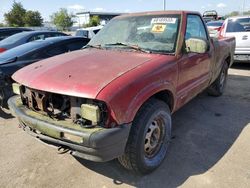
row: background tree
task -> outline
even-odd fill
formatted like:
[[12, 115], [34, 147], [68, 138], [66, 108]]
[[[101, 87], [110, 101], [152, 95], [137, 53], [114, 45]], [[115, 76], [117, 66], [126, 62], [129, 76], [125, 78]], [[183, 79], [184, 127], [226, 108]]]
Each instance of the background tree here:
[[250, 15], [250, 10], [243, 13], [245, 15]]
[[54, 13], [51, 17], [52, 22], [56, 25], [58, 29], [63, 30], [69, 30], [67, 29], [73, 25], [73, 19], [72, 21], [73, 15], [69, 14], [67, 10], [68, 9], [62, 8], [58, 11], [59, 12]]
[[5, 25], [2, 23], [0, 23], [0, 27], [4, 27]]
[[5, 20], [9, 26], [20, 27], [24, 26], [25, 24], [24, 19], [26, 11], [23, 7], [24, 6], [20, 3], [18, 3], [14, 1], [13, 6], [12, 4], [12, 9], [7, 13], [4, 14]]
[[36, 11], [27, 11], [24, 18], [25, 26], [31, 27], [32, 26], [38, 26], [36, 27], [42, 26], [43, 20], [42, 16], [41, 16], [40, 12]]
[[99, 16], [93, 16], [92, 18], [91, 16], [89, 23], [84, 26], [86, 27], [92, 27], [100, 25], [101, 20], [100, 20]]

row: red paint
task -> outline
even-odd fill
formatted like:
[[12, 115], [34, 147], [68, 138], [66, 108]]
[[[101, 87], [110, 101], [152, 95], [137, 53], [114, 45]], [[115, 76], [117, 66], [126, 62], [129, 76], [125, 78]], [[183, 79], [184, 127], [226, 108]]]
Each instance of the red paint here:
[[187, 14], [196, 14], [200, 16], [200, 14], [195, 12], [173, 11], [166, 12], [155, 12], [130, 14], [122, 16], [150, 15], [181, 14], [181, 22], [179, 35], [177, 44], [176, 55], [170, 55], [149, 54], [137, 52], [129, 52], [113, 50], [107, 50], [89, 49], [78, 51], [48, 59], [29, 66], [21, 70], [14, 74], [13, 79], [22, 84], [29, 87], [40, 90], [67, 95], [97, 99], [105, 102], [110, 109], [112, 118], [119, 124], [131, 122], [142, 104], [152, 96], [161, 91], [169, 91], [173, 97], [173, 101], [172, 112], [174, 112], [211, 84], [219, 74], [222, 64], [227, 57], [233, 58], [233, 53], [236, 41], [232, 38], [224, 38], [216, 42], [209, 40], [210, 45], [210, 49], [206, 54], [183, 53], [183, 46], [186, 27], [186, 18]]
[[7, 50], [8, 49], [2, 48], [0, 48], [0, 53], [1, 53]]
[[225, 37], [225, 22], [224, 22], [219, 31], [219, 38], [221, 38]]
[[159, 55], [152, 55], [141, 53], [133, 53], [127, 52], [111, 51], [92, 49], [86, 49], [59, 56], [42, 61], [39, 62], [26, 67], [14, 74], [13, 79], [17, 80], [21, 83], [34, 89], [73, 96], [76, 96], [88, 98], [95, 98], [102, 89], [111, 82], [131, 70], [144, 63], [146, 63]]

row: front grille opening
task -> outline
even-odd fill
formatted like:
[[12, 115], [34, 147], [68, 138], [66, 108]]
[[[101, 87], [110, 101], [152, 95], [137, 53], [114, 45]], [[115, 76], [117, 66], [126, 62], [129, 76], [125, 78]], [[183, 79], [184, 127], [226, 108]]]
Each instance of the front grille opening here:
[[22, 86], [21, 89], [21, 95], [22, 103], [29, 108], [39, 113], [48, 115], [51, 117], [61, 119], [59, 120], [70, 118], [70, 106], [71, 108], [70, 101], [70, 97], [57, 94], [52, 94], [52, 93], [35, 90], [27, 88], [26, 88]]
[[70, 121], [77, 125], [85, 127], [92, 127], [97, 125], [92, 122], [81, 117], [81, 104], [94, 104], [99, 106], [101, 110], [101, 120], [98, 124], [105, 127], [106, 123], [108, 119], [108, 114], [106, 105], [102, 102], [94, 100], [87, 99], [74, 97], [52, 93], [36, 90], [23, 86], [21, 86], [20, 92], [23, 105], [30, 109], [43, 115], [46, 115], [54, 119], [59, 120], [63, 120]]

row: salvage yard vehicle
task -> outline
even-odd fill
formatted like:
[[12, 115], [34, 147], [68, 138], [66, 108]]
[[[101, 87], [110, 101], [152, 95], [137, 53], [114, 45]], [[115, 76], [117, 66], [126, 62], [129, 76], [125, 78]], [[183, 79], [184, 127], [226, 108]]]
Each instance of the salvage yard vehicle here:
[[218, 15], [217, 11], [213, 10], [207, 10], [209, 11], [205, 11], [203, 14], [203, 19], [204, 19], [206, 23], [212, 21], [218, 20]]
[[[0, 41], [8, 37], [21, 32], [27, 31], [31, 31], [33, 30], [28, 28], [12, 27], [3, 27], [1, 28], [0, 26]], [[0, 50], [1, 52], [1, 48]]]
[[212, 37], [218, 37], [220, 30], [224, 22], [223, 20], [218, 20], [220, 21], [211, 21], [207, 23], [206, 24], [211, 38]]
[[250, 61], [250, 16], [236, 16], [238, 17], [233, 17], [226, 19], [221, 29], [220, 36], [223, 37], [235, 37], [236, 39], [236, 43], [235, 54], [234, 58], [235, 62], [249, 63]]
[[79, 36], [91, 39], [92, 38], [104, 27], [101, 25], [100, 26], [85, 28], [77, 29], [75, 36]]
[[4, 53], [0, 54], [0, 107], [5, 108], [7, 107], [7, 101], [9, 97], [13, 96], [12, 87], [13, 80], [11, 78], [12, 74], [23, 67], [38, 61], [44, 59], [54, 56], [72, 51], [79, 50], [89, 42], [89, 39], [81, 37], [76, 37], [65, 36], [59, 37], [48, 38], [44, 40], [30, 42], [11, 49]]
[[59, 32], [49, 31], [31, 31], [27, 32], [23, 32], [15, 34], [9, 37], [4, 39], [5, 40], [0, 41], [0, 53], [4, 52], [10, 49], [26, 43], [37, 40], [43, 40], [47, 38], [54, 37], [64, 36], [68, 36], [67, 34]]
[[64, 148], [72, 155], [93, 161], [100, 162], [108, 161], [117, 158], [124, 167], [142, 174], [150, 173], [159, 166], [165, 157], [169, 148], [172, 126], [171, 115], [198, 94], [207, 89], [210, 95], [219, 96], [223, 94], [227, 78], [228, 69], [233, 62], [235, 43], [235, 38], [210, 39], [205, 23], [198, 12], [176, 11], [163, 11], [128, 14], [114, 18], [93, 38], [84, 50], [58, 56], [30, 65], [15, 73], [12, 78], [17, 82], [13, 85], [13, 91], [19, 95], [7, 100], [12, 113], [18, 118], [23, 129], [32, 135], [48, 144]]

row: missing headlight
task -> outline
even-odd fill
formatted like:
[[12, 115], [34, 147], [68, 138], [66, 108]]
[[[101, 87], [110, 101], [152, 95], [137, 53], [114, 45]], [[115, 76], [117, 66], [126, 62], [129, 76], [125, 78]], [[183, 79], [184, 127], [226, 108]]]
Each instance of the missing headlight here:
[[99, 106], [94, 105], [90, 104], [82, 104], [81, 107], [81, 117], [92, 122], [92, 124], [98, 124], [100, 121], [101, 112]]

